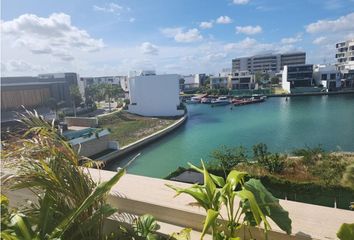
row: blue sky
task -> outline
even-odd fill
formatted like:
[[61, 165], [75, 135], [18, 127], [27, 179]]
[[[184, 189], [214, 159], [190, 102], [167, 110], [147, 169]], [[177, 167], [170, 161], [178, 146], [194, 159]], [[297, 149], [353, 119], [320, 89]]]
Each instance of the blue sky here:
[[307, 63], [334, 63], [334, 44], [338, 41], [354, 38], [354, 0], [199, 0], [119, 0], [111, 1], [73, 0], [69, 1], [3, 0], [1, 8], [1, 36], [2, 44], [1, 69], [2, 75], [33, 75], [46, 72], [76, 71], [83, 76], [90, 76], [126, 74], [131, 70], [154, 69], [159, 73], [176, 73], [185, 74], [202, 72], [215, 73], [224, 68], [231, 68], [231, 58], [274, 52], [307, 51]]

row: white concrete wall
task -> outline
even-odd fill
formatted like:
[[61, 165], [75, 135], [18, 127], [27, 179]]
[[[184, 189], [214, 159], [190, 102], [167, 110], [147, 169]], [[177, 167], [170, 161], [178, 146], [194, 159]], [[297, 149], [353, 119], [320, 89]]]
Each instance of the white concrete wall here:
[[283, 90], [288, 91], [286, 92], [290, 93], [290, 82], [286, 81], [288, 80], [287, 74], [288, 76], [288, 66], [284, 66], [284, 68], [282, 74], [282, 86]]
[[167, 74], [165, 75], [137, 76], [129, 79], [129, 98], [130, 96], [129, 112], [145, 116], [174, 116], [181, 115], [185, 112], [182, 110], [177, 110], [177, 105], [178, 107], [180, 103], [179, 96], [179, 80], [180, 76], [176, 74]]

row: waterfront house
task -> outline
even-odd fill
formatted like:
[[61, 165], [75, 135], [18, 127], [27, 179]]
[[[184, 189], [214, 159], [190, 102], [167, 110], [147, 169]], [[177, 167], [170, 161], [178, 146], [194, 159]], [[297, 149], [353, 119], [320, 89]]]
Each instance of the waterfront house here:
[[210, 87], [211, 89], [215, 89], [228, 88], [228, 76], [211, 76], [210, 79]]
[[341, 80], [341, 84], [342, 88], [354, 88], [354, 39], [344, 41], [336, 44], [336, 54], [335, 56], [337, 61], [336, 65], [337, 69], [341, 72], [342, 79]]
[[144, 116], [178, 116], [184, 114], [184, 110], [180, 109], [179, 88], [179, 82], [180, 76], [176, 74], [171, 74], [157, 75], [154, 73], [145, 74], [144, 71], [137, 76], [133, 76], [129, 78], [128, 86], [129, 90], [129, 97], [130, 103], [127, 110], [132, 113]]
[[322, 88], [317, 87], [313, 77], [313, 64], [298, 64], [300, 65], [284, 66], [284, 67], [282, 75], [282, 88], [286, 91], [290, 93], [297, 93], [314, 92], [318, 92], [322, 90]]
[[20, 108], [22, 106], [29, 108], [37, 107], [46, 105], [49, 98], [54, 98], [57, 102], [64, 101], [68, 107], [71, 102], [70, 92], [69, 90], [71, 85], [78, 85], [79, 75], [76, 73], [54, 73], [52, 74], [41, 74], [35, 77], [26, 76], [20, 77], [1, 77], [1, 110], [4, 111], [16, 109]]
[[234, 71], [230, 77], [229, 75], [228, 84], [229, 89], [233, 90], [236, 89], [246, 89], [250, 90], [255, 88], [255, 75], [250, 73], [249, 71], [236, 71], [235, 73]]
[[337, 68], [333, 65], [315, 65], [314, 68], [313, 76], [317, 85], [322, 85], [328, 91], [334, 91], [338, 90], [341, 86], [341, 78], [340, 71], [336, 69]]

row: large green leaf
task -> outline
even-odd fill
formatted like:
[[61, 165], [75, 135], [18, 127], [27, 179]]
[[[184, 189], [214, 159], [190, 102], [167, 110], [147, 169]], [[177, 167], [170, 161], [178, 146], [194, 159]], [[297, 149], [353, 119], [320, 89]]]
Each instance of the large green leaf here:
[[219, 214], [219, 212], [211, 209], [208, 209], [207, 212], [207, 216], [205, 220], [201, 236], [201, 238], [202, 240], [204, 236], [212, 225], [216, 224], [216, 220]]
[[244, 203], [248, 204], [251, 212], [257, 225], [261, 224], [261, 220], [265, 220], [265, 218], [261, 210], [258, 205], [256, 200], [252, 192], [245, 189], [240, 190], [242, 191], [237, 191], [236, 193], [241, 199]]
[[105, 194], [109, 192], [109, 191], [119, 180], [125, 173], [125, 169], [120, 169], [111, 179], [105, 182], [100, 183], [94, 190], [73, 213], [66, 217], [58, 226], [56, 230], [52, 233], [51, 237], [54, 238], [61, 238], [62, 236], [65, 232], [70, 226], [77, 217], [85, 210], [92, 205], [98, 200], [104, 197]]
[[11, 222], [15, 231], [16, 235], [19, 239], [30, 240], [36, 239], [35, 238], [35, 236], [33, 232], [30, 224], [27, 218], [20, 214], [16, 214], [11, 218]]
[[212, 202], [213, 200], [216, 189], [216, 186], [205, 166], [202, 160], [203, 171], [204, 179], [204, 186], [205, 188], [210, 201]]
[[134, 220], [132, 225], [135, 232], [140, 236], [147, 238], [147, 237], [152, 235], [159, 229], [159, 225], [158, 225], [156, 220], [152, 215], [146, 214], [145, 214]]
[[211, 203], [209, 200], [207, 195], [205, 191], [203, 191], [202, 187], [198, 185], [194, 185], [191, 187], [183, 189], [169, 184], [166, 184], [166, 186], [176, 191], [177, 192], [176, 196], [177, 196], [182, 193], [185, 193], [193, 197], [199, 204], [202, 207], [206, 210], [211, 207]]
[[228, 175], [226, 181], [226, 183], [229, 183], [232, 190], [235, 190], [236, 186], [242, 182], [244, 178], [247, 174], [246, 172], [241, 172], [234, 170], [232, 170]]
[[244, 184], [244, 188], [252, 192], [259, 206], [264, 214], [269, 217], [284, 231], [288, 234], [292, 233], [291, 232], [291, 220], [289, 217], [289, 213], [283, 209], [279, 203], [279, 200], [272, 195], [263, 185], [259, 180], [251, 179]]
[[[220, 187], [223, 187], [225, 185], [225, 181], [224, 178], [209, 173], [210, 177], [213, 179], [214, 183]], [[188, 163], [190, 167], [191, 168], [196, 171], [201, 173], [204, 174], [204, 170], [197, 167], [190, 163]]]
[[172, 233], [169, 239], [170, 240], [191, 240], [191, 238], [190, 233], [192, 229], [190, 228], [186, 228], [177, 233]]
[[338, 232], [337, 233], [337, 237], [341, 240], [353, 240], [354, 238], [354, 223], [351, 224], [343, 223], [340, 228]]

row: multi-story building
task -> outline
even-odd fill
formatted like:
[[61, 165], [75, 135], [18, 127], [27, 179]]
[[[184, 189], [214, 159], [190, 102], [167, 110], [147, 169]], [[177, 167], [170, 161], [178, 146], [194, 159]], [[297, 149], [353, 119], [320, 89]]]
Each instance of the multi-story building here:
[[234, 72], [231, 76], [229, 76], [228, 88], [233, 90], [236, 89], [254, 89], [255, 85], [255, 75], [250, 73], [249, 71], [236, 71], [238, 72]]
[[176, 74], [154, 75], [142, 75], [138, 76], [130, 77], [128, 81], [129, 95], [130, 103], [128, 107], [128, 111], [132, 113], [138, 114], [144, 116], [176, 116], [184, 114], [184, 110], [180, 109], [179, 88], [179, 82], [180, 76]]
[[101, 77], [81, 77], [79, 83], [80, 92], [83, 94], [85, 90], [85, 88], [91, 85], [96, 84], [106, 84], [121, 85], [121, 82], [125, 80], [128, 77], [124, 76], [103, 76]]
[[228, 82], [229, 76], [210, 76], [210, 87], [211, 89], [215, 89], [228, 88]]
[[317, 85], [322, 85], [328, 91], [335, 91], [341, 88], [341, 75], [339, 70], [333, 65], [315, 65], [314, 68], [313, 76], [315, 81]]
[[305, 64], [306, 60], [306, 52], [292, 52], [294, 53], [276, 54], [256, 55], [251, 57], [237, 58], [232, 60], [232, 72], [241, 71], [248, 71], [252, 73], [261, 72], [276, 73], [283, 69], [284, 65], [290, 65]]
[[348, 40], [344, 42], [337, 43], [336, 45], [336, 49], [337, 51], [335, 56], [337, 61], [336, 65], [338, 70], [341, 72], [342, 78], [342, 87], [345, 88], [354, 88], [354, 39], [350, 40]]
[[317, 92], [322, 90], [323, 89], [317, 87], [313, 77], [313, 64], [303, 64], [299, 65], [285, 66], [284, 67], [282, 75], [282, 88], [288, 92], [290, 93], [311, 92]]
[[204, 86], [205, 84], [206, 79], [207, 81], [207, 75], [204, 73], [200, 74], [196, 74], [194, 75], [195, 79], [194, 82], [199, 84], [199, 86]]
[[337, 61], [336, 65], [338, 70], [343, 71], [354, 70], [354, 39], [343, 42], [337, 43], [336, 45], [336, 49], [337, 51], [335, 56]]
[[70, 85], [78, 85], [79, 75], [76, 73], [55, 73], [51, 74], [41, 74], [36, 77], [1, 77], [1, 110], [16, 109], [22, 106], [29, 108], [41, 106], [46, 104], [49, 98], [54, 98], [57, 102], [64, 101], [68, 106], [71, 102], [70, 91]]

